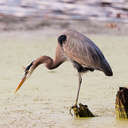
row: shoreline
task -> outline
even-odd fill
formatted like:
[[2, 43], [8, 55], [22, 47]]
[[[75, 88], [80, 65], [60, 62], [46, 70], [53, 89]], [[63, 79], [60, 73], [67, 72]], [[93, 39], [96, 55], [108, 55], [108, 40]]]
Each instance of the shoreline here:
[[0, 18], [0, 31], [3, 32], [9, 32], [28, 31], [26, 32], [35, 31], [44, 31], [44, 32], [52, 34], [51, 31], [54, 33], [54, 31], [60, 32], [59, 31], [61, 30], [62, 32], [65, 28], [66, 29], [72, 28], [87, 34], [93, 34], [110, 35], [128, 35], [128, 24], [126, 23], [117, 22], [113, 22], [107, 21], [109, 22], [104, 21], [88, 20], [68, 20], [61, 20], [45, 19], [33, 17], [29, 18], [7, 17], [6, 16], [1, 20]]

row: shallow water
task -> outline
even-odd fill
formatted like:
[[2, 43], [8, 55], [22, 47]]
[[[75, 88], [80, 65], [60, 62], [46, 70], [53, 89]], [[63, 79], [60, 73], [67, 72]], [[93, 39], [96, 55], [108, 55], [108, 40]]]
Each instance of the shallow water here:
[[56, 40], [56, 36], [44, 36], [40, 33], [37, 32], [33, 33], [20, 33], [5, 33], [1, 34], [0, 39], [0, 49], [1, 53], [0, 58], [1, 62], [0, 63], [0, 101], [0, 128], [26, 128], [30, 127], [39, 128], [45, 127], [46, 128], [68, 128], [66, 127], [75, 128], [95, 128], [120, 128], [128, 126], [128, 121], [121, 121], [116, 119], [114, 110], [115, 98], [117, 90], [119, 86], [127, 86], [128, 81], [127, 78], [128, 67], [127, 69], [128, 61], [127, 57], [128, 53], [128, 37], [105, 36], [93, 35], [88, 35], [101, 49], [108, 60], [112, 68], [114, 73], [114, 77], [107, 77], [101, 72], [96, 71], [93, 73], [83, 74], [83, 80], [79, 102], [87, 104], [93, 113], [98, 116], [94, 118], [80, 119], [74, 119], [69, 113], [69, 108], [73, 105], [75, 100], [78, 83], [77, 73], [70, 62], [67, 62], [55, 70], [49, 72], [43, 65], [38, 68], [32, 75], [29, 80], [24, 83], [23, 87], [19, 90], [17, 94], [14, 94], [14, 91], [22, 77], [24, 72], [22, 67], [27, 65], [34, 59], [42, 55], [48, 55], [54, 57], [55, 53], [55, 49], [57, 44]]

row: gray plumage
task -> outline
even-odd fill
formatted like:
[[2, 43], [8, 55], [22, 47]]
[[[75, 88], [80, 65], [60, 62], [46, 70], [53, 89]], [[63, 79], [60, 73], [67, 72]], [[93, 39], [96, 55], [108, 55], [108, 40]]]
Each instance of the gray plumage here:
[[84, 67], [91, 68], [102, 71], [107, 75], [110, 76], [112, 75], [112, 71], [108, 63], [100, 49], [88, 38], [82, 34], [74, 30], [69, 30], [65, 32], [64, 31], [63, 35], [66, 35], [66, 40], [64, 41], [62, 46], [63, 50], [65, 56], [69, 58], [69, 59], [74, 61], [78, 63], [82, 66]]

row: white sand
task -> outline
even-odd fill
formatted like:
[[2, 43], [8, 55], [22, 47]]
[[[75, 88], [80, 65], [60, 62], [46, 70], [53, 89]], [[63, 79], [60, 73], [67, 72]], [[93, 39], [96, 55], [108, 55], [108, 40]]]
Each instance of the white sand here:
[[86, 128], [122, 128], [127, 126], [127, 122], [121, 121], [116, 120], [114, 111], [115, 97], [119, 86], [127, 86], [128, 58], [127, 60], [128, 52], [128, 37], [104, 36], [100, 36], [88, 35], [100, 48], [110, 63], [114, 73], [114, 77], [106, 77], [102, 72], [96, 71], [92, 73], [85, 74], [83, 77], [83, 81], [81, 90], [80, 95], [80, 100], [83, 104], [87, 104], [91, 110], [94, 114], [98, 115], [98, 117], [86, 119], [75, 119], [69, 115], [69, 107], [73, 105], [75, 100], [78, 83], [77, 73], [70, 62], [67, 62], [54, 71], [49, 71], [42, 65], [36, 70], [28, 81], [26, 81], [22, 88], [18, 91], [17, 95], [13, 93], [18, 83], [21, 79], [23, 75], [23, 71], [22, 66], [26, 66], [28, 64], [34, 59], [42, 55], [49, 55], [54, 58], [56, 45], [57, 45], [56, 36], [45, 36], [39, 32], [28, 33], [21, 33], [5, 33], [1, 34], [0, 39], [0, 105], [0, 128]]

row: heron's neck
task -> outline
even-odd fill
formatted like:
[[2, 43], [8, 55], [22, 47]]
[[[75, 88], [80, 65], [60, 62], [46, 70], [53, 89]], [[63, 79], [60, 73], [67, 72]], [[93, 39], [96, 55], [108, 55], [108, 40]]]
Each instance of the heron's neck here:
[[45, 64], [46, 67], [51, 70], [56, 68], [61, 64], [64, 62], [56, 59], [54, 61], [51, 57], [47, 56], [42, 56], [40, 57], [37, 59], [36, 59], [34, 64], [35, 66], [36, 67], [41, 64]]

